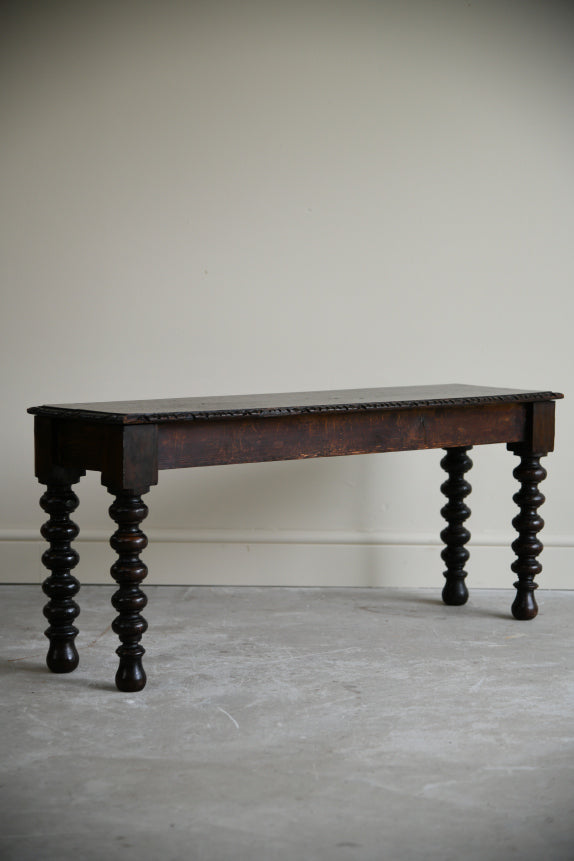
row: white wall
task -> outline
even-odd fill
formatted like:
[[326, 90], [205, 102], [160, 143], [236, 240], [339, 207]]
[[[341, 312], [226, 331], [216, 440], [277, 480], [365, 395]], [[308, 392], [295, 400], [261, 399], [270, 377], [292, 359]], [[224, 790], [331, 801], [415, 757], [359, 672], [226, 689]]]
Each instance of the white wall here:
[[[41, 579], [39, 486], [33, 476], [32, 419], [24, 410], [39, 403], [452, 382], [570, 391], [572, 369], [574, 182], [574, 14], [570, 3], [341, 0], [337, 2], [220, 2], [26, 3], [5, 3], [0, 30], [1, 241], [3, 419], [0, 567], [3, 581], [29, 582]], [[442, 527], [439, 452], [414, 453], [166, 472], [147, 498], [150, 582], [415, 585], [442, 586], [438, 533]], [[474, 449], [471, 582], [479, 586], [509, 586], [515, 458], [499, 446]], [[570, 587], [573, 556], [571, 502], [573, 398], [558, 403], [557, 452], [547, 460], [544, 586]], [[110, 562], [108, 496], [92, 472], [80, 484], [81, 580], [107, 582]]]

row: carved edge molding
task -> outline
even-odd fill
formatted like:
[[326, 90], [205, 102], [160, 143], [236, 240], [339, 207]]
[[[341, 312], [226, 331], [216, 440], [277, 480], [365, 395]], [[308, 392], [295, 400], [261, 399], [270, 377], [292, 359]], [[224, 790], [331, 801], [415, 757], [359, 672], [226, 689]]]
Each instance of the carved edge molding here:
[[221, 410], [186, 412], [148, 413], [102, 413], [88, 410], [60, 408], [47, 405], [29, 408], [28, 413], [58, 418], [110, 424], [151, 424], [175, 421], [212, 420], [232, 418], [285, 416], [324, 413], [356, 412], [422, 408], [427, 407], [444, 407], [467, 406], [494, 403], [526, 403], [562, 399], [564, 394], [552, 392], [536, 392], [523, 394], [478, 396], [446, 399], [431, 399], [404, 401], [337, 404], [322, 404], [302, 406]]

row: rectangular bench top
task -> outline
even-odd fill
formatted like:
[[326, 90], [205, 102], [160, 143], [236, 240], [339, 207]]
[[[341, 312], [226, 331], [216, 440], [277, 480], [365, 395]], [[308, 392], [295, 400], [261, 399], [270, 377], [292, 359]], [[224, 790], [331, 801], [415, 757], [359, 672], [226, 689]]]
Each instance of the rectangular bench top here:
[[556, 392], [487, 387], [459, 384], [375, 388], [308, 392], [240, 395], [48, 405], [29, 408], [29, 413], [47, 417], [113, 424], [156, 424], [174, 421], [188, 421], [238, 417], [296, 415], [308, 413], [334, 413], [348, 411], [411, 409], [438, 406], [471, 406], [486, 403], [534, 402], [560, 399], [564, 396]]

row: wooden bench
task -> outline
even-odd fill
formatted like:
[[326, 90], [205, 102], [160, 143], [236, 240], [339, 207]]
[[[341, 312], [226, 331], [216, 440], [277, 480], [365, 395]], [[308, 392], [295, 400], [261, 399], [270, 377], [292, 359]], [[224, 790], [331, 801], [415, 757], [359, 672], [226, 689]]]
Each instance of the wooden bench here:
[[70, 517], [79, 501], [71, 486], [88, 470], [100, 471], [102, 483], [115, 498], [109, 510], [117, 527], [110, 544], [119, 556], [110, 570], [119, 587], [111, 601], [118, 614], [112, 626], [120, 641], [116, 685], [122, 691], [140, 691], [146, 683], [141, 639], [148, 625], [141, 613], [148, 601], [140, 586], [148, 571], [140, 556], [148, 541], [139, 526], [149, 512], [141, 497], [158, 481], [158, 470], [214, 465], [439, 448], [447, 449], [441, 465], [449, 476], [440, 488], [448, 500], [441, 512], [448, 524], [441, 534], [446, 581], [442, 595], [446, 605], [462, 605], [468, 600], [464, 567], [470, 555], [465, 546], [471, 535], [463, 524], [471, 513], [463, 500], [472, 489], [463, 476], [473, 466], [467, 452], [474, 445], [503, 443], [521, 459], [513, 474], [522, 486], [513, 498], [521, 510], [512, 522], [519, 535], [512, 545], [517, 558], [511, 568], [518, 576], [512, 612], [516, 619], [532, 619], [537, 613], [534, 578], [543, 568], [537, 558], [543, 547], [536, 535], [544, 525], [537, 511], [544, 499], [537, 486], [547, 475], [539, 459], [553, 450], [555, 401], [563, 396], [559, 393], [451, 385], [298, 393], [38, 406], [28, 411], [35, 415], [35, 458], [37, 479], [47, 487], [40, 504], [49, 517], [40, 532], [50, 545], [41, 558], [50, 573], [42, 587], [49, 600], [43, 612], [49, 622], [47, 666], [56, 673], [73, 672], [79, 660], [75, 645], [78, 581], [71, 572], [80, 559], [71, 544], [80, 531]]

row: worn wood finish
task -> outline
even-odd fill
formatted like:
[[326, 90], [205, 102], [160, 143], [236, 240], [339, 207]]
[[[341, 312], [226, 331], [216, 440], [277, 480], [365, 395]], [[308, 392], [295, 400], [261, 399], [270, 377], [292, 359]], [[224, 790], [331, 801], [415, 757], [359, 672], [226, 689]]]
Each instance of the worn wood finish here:
[[519, 576], [513, 614], [522, 619], [535, 616], [534, 576], [542, 569], [537, 558], [542, 546], [536, 537], [542, 523], [535, 510], [543, 499], [536, 486], [545, 474], [538, 458], [554, 449], [554, 400], [563, 397], [559, 393], [449, 384], [432, 386], [181, 399], [37, 406], [28, 411], [35, 415], [36, 476], [48, 487], [41, 504], [51, 517], [41, 532], [51, 545], [43, 560], [51, 572], [43, 587], [50, 600], [45, 612], [50, 624], [48, 665], [56, 672], [70, 671], [78, 664], [74, 641], [77, 631], [73, 623], [80, 610], [74, 600], [80, 584], [71, 573], [79, 558], [70, 545], [78, 530], [69, 517], [78, 502], [71, 487], [87, 469], [100, 471], [102, 482], [116, 498], [109, 511], [118, 527], [110, 542], [119, 556], [111, 570], [119, 588], [111, 600], [118, 614], [112, 626], [120, 640], [117, 685], [123, 691], [139, 691], [146, 685], [141, 639], [148, 625], [141, 613], [148, 601], [140, 585], [148, 571], [140, 556], [148, 542], [139, 525], [148, 513], [141, 496], [157, 483], [160, 469], [439, 448], [448, 450], [441, 463], [450, 478], [441, 487], [448, 500], [442, 511], [448, 525], [441, 533], [445, 546], [441, 554], [446, 566], [443, 598], [447, 604], [463, 604], [468, 596], [464, 567], [469, 555], [465, 546], [470, 535], [463, 523], [471, 513], [463, 501], [471, 488], [463, 476], [472, 463], [466, 452], [474, 445], [504, 443], [522, 459], [515, 472], [523, 487], [515, 498], [522, 511], [513, 522], [520, 534], [513, 546], [518, 557], [512, 568]]
[[446, 582], [442, 592], [444, 604], [457, 606], [465, 604], [469, 596], [465, 580], [467, 572], [463, 569], [470, 555], [465, 545], [470, 539], [471, 535], [464, 525], [471, 513], [464, 500], [471, 491], [471, 486], [463, 477], [472, 467], [472, 460], [467, 454], [471, 447], [460, 448], [448, 448], [446, 454], [441, 461], [441, 467], [447, 472], [449, 477], [441, 486], [441, 491], [449, 500], [441, 510], [441, 514], [447, 521], [448, 525], [439, 536], [446, 545], [440, 554], [446, 566], [444, 574]]
[[256, 417], [370, 410], [418, 409], [422, 407], [464, 405], [494, 403], [547, 401], [562, 397], [560, 393], [477, 386], [462, 384], [436, 385], [308, 392], [236, 395], [217, 397], [206, 397], [49, 405], [30, 408], [30, 413], [69, 420], [111, 424], [159, 424], [172, 421], [217, 420], [221, 418]]
[[256, 462], [422, 449], [502, 442], [522, 439], [528, 406], [523, 404], [487, 404], [480, 406], [427, 407], [417, 410], [405, 409], [305, 415], [291, 415], [279, 417], [223, 419], [215, 423], [204, 421], [166, 423], [158, 427], [158, 464], [160, 469], [165, 469], [222, 464]]

